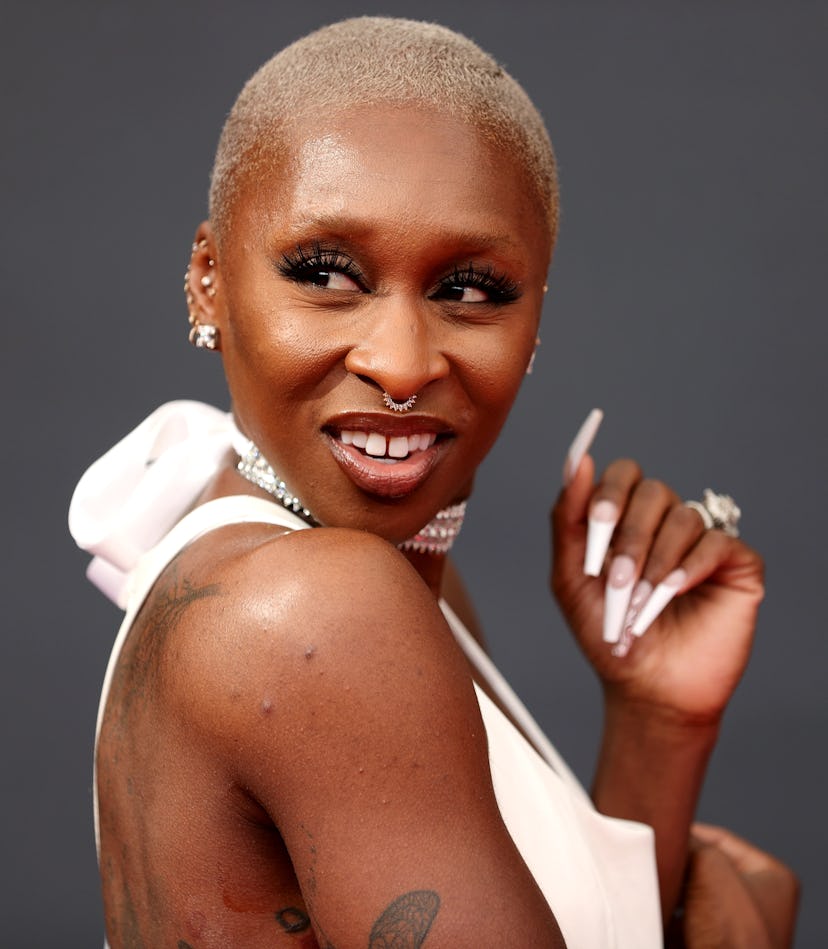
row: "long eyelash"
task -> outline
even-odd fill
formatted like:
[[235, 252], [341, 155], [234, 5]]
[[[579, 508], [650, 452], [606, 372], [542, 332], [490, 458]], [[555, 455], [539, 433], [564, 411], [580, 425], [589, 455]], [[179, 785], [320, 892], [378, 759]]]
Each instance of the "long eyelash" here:
[[492, 302], [501, 303], [511, 302], [519, 298], [520, 293], [518, 284], [502, 274], [498, 274], [491, 265], [483, 269], [478, 269], [470, 262], [465, 268], [456, 267], [452, 275], [440, 282], [442, 287], [466, 286], [482, 290], [489, 294]]
[[362, 273], [351, 259], [336, 249], [326, 248], [315, 242], [308, 252], [302, 245], [297, 245], [292, 253], [284, 253], [277, 265], [279, 271], [285, 278], [298, 282], [304, 282], [321, 271], [337, 271], [357, 281], [363, 281]]

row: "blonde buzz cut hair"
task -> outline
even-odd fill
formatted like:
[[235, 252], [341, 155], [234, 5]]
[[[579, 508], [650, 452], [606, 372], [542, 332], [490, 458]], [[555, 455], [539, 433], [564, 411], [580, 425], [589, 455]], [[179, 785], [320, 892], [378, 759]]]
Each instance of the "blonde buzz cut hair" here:
[[497, 148], [506, 151], [524, 166], [528, 186], [534, 189], [554, 242], [558, 224], [558, 182], [555, 156], [542, 117], [519, 83], [473, 41], [441, 25], [396, 18], [358, 17], [328, 25], [294, 42], [266, 62], [245, 84], [224, 125], [218, 145], [210, 183], [210, 217], [219, 242], [230, 226], [234, 202], [243, 181], [252, 173], [265, 170], [284, 149], [292, 118], [314, 111], [384, 103], [430, 106], [470, 124]]

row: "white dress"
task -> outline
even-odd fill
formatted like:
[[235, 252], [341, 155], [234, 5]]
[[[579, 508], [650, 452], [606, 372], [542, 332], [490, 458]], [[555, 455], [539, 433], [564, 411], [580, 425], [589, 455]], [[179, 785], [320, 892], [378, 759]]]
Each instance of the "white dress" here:
[[[652, 829], [644, 825], [601, 815], [593, 807], [589, 797], [483, 651], [448, 606], [440, 602], [449, 626], [474, 667], [529, 737], [531, 745], [481, 689], [475, 687], [488, 740], [493, 785], [503, 820], [555, 915], [569, 949], [654, 949], [663, 945]], [[222, 525], [245, 522], [268, 523], [303, 530], [309, 525], [273, 501], [247, 496], [220, 498], [185, 513], [238, 438], [229, 416], [195, 402], [166, 404], [92, 466], [78, 485], [70, 511], [70, 528], [80, 546], [95, 553], [88, 576], [127, 612], [110, 656], [99, 708], [99, 729], [113, 670], [134, 618], [161, 570], [192, 540]], [[95, 813], [97, 834], [97, 785], [95, 781]]]

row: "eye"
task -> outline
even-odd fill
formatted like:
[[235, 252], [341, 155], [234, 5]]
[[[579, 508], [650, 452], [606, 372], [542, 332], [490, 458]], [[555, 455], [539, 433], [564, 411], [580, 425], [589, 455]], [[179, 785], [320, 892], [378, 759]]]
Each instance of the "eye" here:
[[444, 287], [441, 294], [444, 299], [449, 299], [456, 302], [471, 303], [487, 302], [489, 298], [488, 294], [483, 290], [477, 287], [457, 285], [456, 286]]
[[499, 274], [491, 267], [480, 268], [471, 263], [465, 268], [456, 268], [452, 274], [442, 280], [432, 295], [433, 299], [440, 299], [463, 304], [504, 304], [516, 300], [520, 295], [518, 285], [504, 274]]
[[316, 286], [339, 291], [361, 292], [361, 288], [352, 278], [339, 271], [320, 268], [314, 272], [307, 274], [305, 278], [305, 282], [309, 282]]
[[299, 284], [311, 285], [319, 288], [338, 292], [353, 293], [366, 292], [364, 279], [358, 267], [351, 258], [337, 250], [324, 248], [317, 244], [308, 250], [299, 245], [291, 253], [284, 253], [278, 264], [279, 272], [287, 279]]

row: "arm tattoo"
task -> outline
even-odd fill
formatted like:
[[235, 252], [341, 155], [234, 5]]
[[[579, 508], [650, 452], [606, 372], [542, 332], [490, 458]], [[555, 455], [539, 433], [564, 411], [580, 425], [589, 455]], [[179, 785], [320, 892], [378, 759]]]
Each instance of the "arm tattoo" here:
[[293, 907], [287, 907], [276, 912], [275, 915], [276, 920], [283, 930], [290, 934], [303, 932], [310, 927], [310, 920], [307, 914], [299, 908]]
[[420, 949], [440, 908], [440, 899], [436, 892], [428, 890], [407, 892], [391, 902], [373, 926], [369, 940], [369, 949]]

